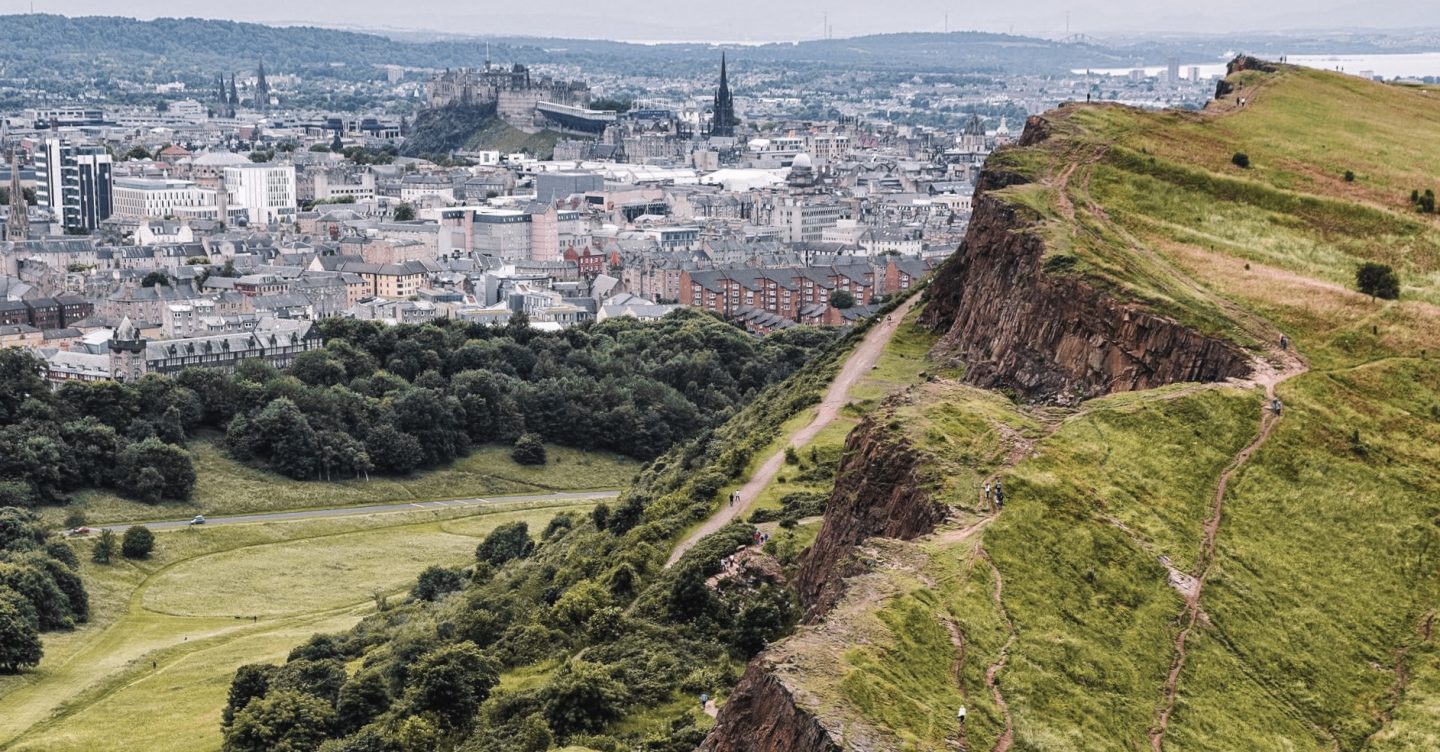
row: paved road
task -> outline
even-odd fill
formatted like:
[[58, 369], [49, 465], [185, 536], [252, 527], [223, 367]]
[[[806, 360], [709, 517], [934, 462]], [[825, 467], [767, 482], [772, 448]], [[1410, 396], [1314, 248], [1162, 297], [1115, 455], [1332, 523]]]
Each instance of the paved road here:
[[[517, 495], [437, 501], [431, 501], [299, 510], [295, 511], [218, 517], [207, 517], [206, 526], [280, 521], [316, 518], [353, 516], [421, 510], [479, 506], [497, 503], [535, 501], [576, 501], [612, 499], [618, 496], [618, 491], [603, 490], [580, 492], [558, 492], [546, 494]], [[152, 530], [166, 530], [186, 527], [190, 523], [188, 519], [142, 523]], [[93, 528], [97, 530], [107, 527], [118, 529], [128, 528], [131, 523], [119, 523], [111, 525], [98, 525]]]

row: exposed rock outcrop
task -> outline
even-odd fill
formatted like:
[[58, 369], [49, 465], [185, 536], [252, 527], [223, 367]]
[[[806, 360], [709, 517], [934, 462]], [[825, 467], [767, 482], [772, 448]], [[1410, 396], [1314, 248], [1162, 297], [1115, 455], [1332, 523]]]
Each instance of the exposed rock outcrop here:
[[803, 710], [790, 689], [782, 681], [762, 655], [753, 660], [718, 715], [715, 726], [696, 752], [840, 752], [842, 748], [813, 713]]
[[891, 412], [883, 408], [849, 435], [832, 495], [827, 505], [820, 533], [802, 558], [794, 583], [808, 622], [821, 618], [841, 596], [845, 579], [864, 571], [864, 563], [849, 560], [852, 552], [863, 540], [875, 536], [907, 540], [929, 533], [946, 515], [948, 508], [930, 497], [927, 483], [922, 475], [923, 455], [910, 446], [908, 441], [887, 427]]
[[[989, 194], [999, 187], [1016, 184], [1022, 178], [1009, 172], [982, 177], [977, 188], [972, 220], [961, 248], [936, 274], [923, 322], [944, 333], [933, 354], [965, 363], [967, 381], [983, 388], [1011, 388], [1027, 400], [1070, 403], [1115, 392], [1146, 389], [1183, 381], [1217, 381], [1250, 374], [1250, 360], [1235, 345], [1199, 333], [1138, 304], [1121, 301], [1078, 276], [1046, 271], [1044, 240], [1026, 211]], [[1038, 143], [1049, 130], [1042, 118], [1031, 118], [1021, 142]]]

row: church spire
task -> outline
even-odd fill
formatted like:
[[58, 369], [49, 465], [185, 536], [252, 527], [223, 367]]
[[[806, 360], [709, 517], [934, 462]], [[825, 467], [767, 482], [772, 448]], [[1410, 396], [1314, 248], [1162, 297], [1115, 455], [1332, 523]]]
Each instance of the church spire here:
[[270, 89], [266, 76], [263, 58], [261, 58], [258, 65], [257, 78], [255, 88], [256, 91], [255, 100], [258, 109], [264, 109], [268, 106]]
[[714, 102], [711, 134], [715, 136], [733, 136], [737, 120], [735, 116], [733, 98], [728, 82], [727, 62], [725, 54], [722, 50], [722, 58], [719, 82]]

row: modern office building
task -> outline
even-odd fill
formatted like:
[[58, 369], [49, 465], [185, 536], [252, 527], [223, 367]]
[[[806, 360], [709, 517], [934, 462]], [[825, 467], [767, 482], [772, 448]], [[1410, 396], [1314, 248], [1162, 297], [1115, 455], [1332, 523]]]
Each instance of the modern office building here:
[[224, 168], [224, 186], [228, 197], [227, 206], [234, 208], [244, 208], [252, 225], [276, 222], [294, 222], [297, 212], [296, 175], [294, 166], [289, 164], [258, 163], [228, 166]]
[[35, 163], [38, 176], [37, 199], [40, 205], [51, 209], [62, 226], [67, 229], [95, 230], [113, 211], [113, 158], [104, 148], [93, 146], [77, 146], [57, 137], [45, 140], [35, 155]]

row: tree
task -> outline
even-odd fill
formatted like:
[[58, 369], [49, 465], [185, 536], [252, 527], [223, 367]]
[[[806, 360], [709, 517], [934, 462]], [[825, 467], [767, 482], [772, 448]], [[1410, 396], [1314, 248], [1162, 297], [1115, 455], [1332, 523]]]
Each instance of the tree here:
[[405, 221], [411, 221], [415, 219], [416, 215], [414, 207], [408, 203], [400, 203], [395, 209], [393, 213], [393, 219], [398, 222]]
[[424, 461], [424, 451], [419, 442], [414, 436], [398, 430], [386, 422], [372, 429], [366, 441], [368, 455], [380, 471], [403, 475], [412, 471]]
[[1398, 276], [1390, 266], [1373, 262], [1366, 262], [1357, 269], [1356, 277], [1357, 289], [1361, 292], [1375, 298], [1390, 300], [1399, 299], [1400, 287]]
[[335, 711], [328, 703], [314, 696], [290, 690], [278, 690], [251, 701], [237, 713], [225, 737], [223, 748], [224, 752], [308, 752], [315, 749], [326, 739], [335, 719]]
[[341, 131], [337, 129], [329, 147], [329, 151], [339, 154], [343, 153], [344, 149], [343, 141], [341, 135]]
[[341, 688], [337, 704], [337, 711], [339, 730], [343, 733], [351, 733], [360, 728], [388, 709], [391, 703], [391, 697], [383, 674], [374, 670], [362, 670], [347, 681]]
[[135, 559], [148, 558], [154, 547], [154, 535], [148, 528], [142, 525], [134, 525], [127, 529], [122, 537], [121, 552], [127, 558]]
[[190, 455], [181, 448], [152, 437], [128, 446], [120, 452], [118, 463], [119, 486], [121, 491], [135, 498], [152, 503], [164, 499], [183, 501], [190, 499], [196, 480], [196, 476]]
[[626, 688], [608, 674], [603, 666], [583, 661], [574, 661], [563, 668], [542, 690], [545, 717], [552, 729], [562, 738], [572, 734], [598, 731], [608, 723], [621, 717], [628, 695]]
[[279, 667], [269, 664], [245, 664], [237, 669], [228, 692], [227, 704], [222, 711], [222, 726], [227, 727], [233, 724], [234, 716], [254, 699], [264, 697], [269, 689], [270, 681]]
[[489, 696], [491, 689], [499, 682], [499, 664], [483, 654], [473, 642], [464, 641], [459, 643], [438, 648], [423, 655], [410, 671], [403, 702], [409, 712], [417, 714], [429, 712], [434, 713], [446, 729], [468, 729], [477, 708]]
[[411, 590], [411, 596], [417, 600], [432, 601], [438, 600], [446, 594], [462, 589], [464, 585], [464, 579], [461, 574], [453, 569], [432, 565], [424, 570], [419, 576], [416, 583]]
[[101, 532], [92, 553], [92, 561], [99, 564], [109, 564], [112, 560], [117, 550], [118, 545], [113, 531], [106, 529]]
[[1242, 169], [1248, 169], [1250, 166], [1250, 159], [1247, 154], [1238, 152], [1233, 155], [1231, 160], [1232, 164]]
[[476, 548], [477, 561], [497, 566], [501, 565], [510, 560], [527, 557], [534, 547], [528, 533], [528, 525], [522, 520], [498, 526], [492, 530]]
[[122, 160], [144, 160], [153, 158], [151, 154], [143, 145], [137, 145], [125, 153]]
[[844, 290], [836, 290], [830, 294], [829, 301], [832, 306], [838, 309], [847, 309], [853, 307], [856, 302], [854, 295], [848, 291]]
[[547, 458], [545, 446], [538, 435], [531, 433], [526, 433], [517, 438], [512, 448], [511, 457], [516, 463], [524, 465], [542, 465], [546, 463]]
[[33, 396], [49, 400], [50, 392], [44, 377], [46, 370], [45, 362], [27, 351], [19, 348], [0, 348], [0, 425], [9, 425], [17, 422], [21, 406]]
[[157, 270], [149, 273], [142, 279], [141, 286], [147, 288], [154, 287], [158, 285], [167, 287], [171, 286], [170, 278], [165, 272]]
[[25, 599], [8, 588], [0, 587], [0, 671], [13, 674], [26, 667], [37, 665], [44, 653], [39, 635], [39, 626], [33, 609]]

